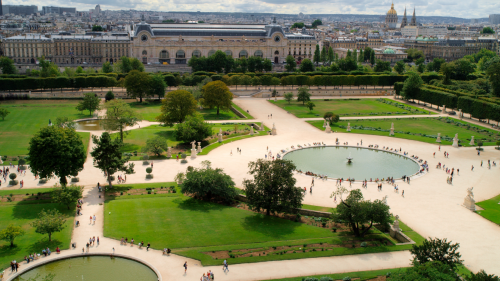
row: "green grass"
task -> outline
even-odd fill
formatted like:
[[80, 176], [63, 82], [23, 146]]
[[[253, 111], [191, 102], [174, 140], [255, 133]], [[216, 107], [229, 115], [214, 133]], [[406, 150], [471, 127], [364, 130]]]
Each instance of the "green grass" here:
[[255, 243], [282, 240], [290, 240], [310, 238], [327, 237], [331, 236], [331, 232], [328, 230], [263, 215], [235, 208], [212, 203], [204, 202], [182, 196], [183, 197], [166, 197], [139, 199], [106, 201], [104, 214], [111, 212], [111, 215], [106, 215], [104, 223], [104, 236], [119, 239], [123, 236], [132, 237], [137, 241], [151, 242], [153, 248], [160, 249], [165, 247], [174, 248], [202, 247], [232, 244]]
[[20, 189], [4, 190], [0, 190], [0, 196], [7, 196], [11, 194], [16, 195], [21, 194], [25, 195], [27, 193], [32, 194], [32, 193], [36, 194], [40, 192], [43, 193], [50, 192], [55, 189], [53, 188], [38, 188], [34, 189]]
[[[43, 248], [49, 247], [54, 254], [57, 246], [62, 249], [68, 249], [70, 244], [74, 221], [75, 205], [69, 211], [65, 206], [51, 203], [39, 204], [39, 202], [34, 202], [31, 204], [9, 203], [4, 203], [0, 204], [0, 229], [2, 229], [11, 223], [21, 227], [25, 230], [26, 234], [15, 239], [15, 247], [11, 248], [9, 243], [5, 241], [0, 241], [0, 268], [5, 268], [9, 266], [10, 261], [14, 260], [21, 261], [27, 255], [34, 252], [40, 253]], [[52, 234], [52, 242], [48, 242], [48, 235], [43, 235], [35, 233], [34, 228], [30, 226], [31, 222], [38, 217], [39, 212], [43, 209], [47, 209], [57, 208], [67, 219], [65, 227], [61, 232]]]
[[243, 114], [247, 119], [253, 119], [255, 118], [248, 113], [242, 109], [237, 105], [234, 103], [232, 103], [232, 106], [237, 110]]
[[485, 210], [477, 211], [476, 211], [478, 214], [487, 219], [499, 225], [500, 225], [500, 204], [498, 204], [500, 201], [500, 195], [497, 196], [490, 199], [475, 203]]
[[178, 189], [178, 186], [176, 182], [161, 182], [159, 183], [155, 182], [153, 183], [149, 183], [129, 184], [114, 184], [111, 189], [108, 190], [112, 192], [120, 191], [124, 191], [132, 189], [142, 189], [151, 188], [160, 189], [160, 187], [167, 187], [174, 186]]
[[[286, 100], [269, 101], [300, 118], [307, 118], [322, 117], [325, 113], [330, 111], [340, 116], [370, 116], [398, 114], [429, 114], [429, 111], [413, 106], [404, 104], [404, 105], [417, 111], [413, 113], [410, 111], [372, 99], [335, 99], [327, 101], [320, 99], [313, 99], [312, 102], [317, 106], [311, 111], [301, 102], [293, 101], [289, 104]], [[390, 100], [392, 102], [403, 104], [402, 103], [392, 100]], [[388, 101], [388, 99], [383, 99]]]
[[302, 204], [302, 209], [312, 210], [316, 211], [325, 212], [330, 212], [330, 213], [334, 211], [334, 208], [330, 207], [326, 207], [310, 205]]
[[[484, 132], [480, 132], [469, 130], [464, 127], [460, 127], [452, 123], [447, 123], [436, 118], [400, 118], [395, 119], [362, 119], [341, 121], [332, 126], [332, 131], [346, 132], [346, 129], [338, 126], [347, 127], [349, 122], [351, 127], [356, 126], [379, 128], [389, 130], [393, 122], [395, 129], [395, 137], [400, 138], [420, 141], [434, 144], [438, 144], [436, 141], [437, 134], [441, 133], [442, 140], [441, 145], [451, 145], [453, 141], [442, 139], [446, 136], [452, 138], [458, 133], [459, 143], [465, 146], [469, 146], [470, 137], [474, 136], [476, 144], [479, 139], [495, 140], [499, 138], [499, 132], [477, 126]], [[351, 133], [375, 135], [389, 136], [389, 132], [371, 130], [355, 129], [351, 129]], [[319, 129], [324, 130], [323, 125], [323, 121], [307, 121], [311, 124]], [[456, 120], [449, 118], [441, 118], [441, 120], [449, 120], [464, 124], [468, 123]], [[489, 142], [484, 142], [484, 145], [494, 145], [493, 141]], [[405, 134], [408, 132], [421, 135], [415, 135]], [[427, 137], [422, 135], [425, 134], [434, 137]], [[397, 133], [402, 131], [406, 133]]]
[[[49, 118], [53, 123], [59, 117], [67, 116], [71, 119], [78, 119], [88, 117], [88, 111], [84, 111], [83, 114], [76, 110], [77, 101], [59, 100], [39, 100], [35, 101], [25, 100], [20, 101], [1, 101], [0, 107], [7, 109], [10, 113], [4, 121], [0, 120], [0, 152], [2, 156], [6, 155], [11, 156], [27, 155], [29, 145], [29, 141], [33, 135], [41, 128], [48, 125]], [[84, 146], [88, 146], [89, 133], [79, 133], [84, 139]]]
[[[315, 277], [318, 279], [325, 276], [329, 277], [335, 280], [341, 280], [345, 277], [350, 276], [352, 279], [356, 278], [360, 278], [357, 280], [367, 280], [375, 278], [379, 276], [384, 276], [388, 273], [396, 273], [400, 270], [404, 270], [404, 268], [397, 268], [393, 269], [388, 269], [368, 271], [351, 272], [347, 273], [329, 274], [319, 275], [303, 276], [306, 277]], [[290, 278], [276, 279], [262, 280], [265, 281], [303, 281], [302, 277], [294, 277]]]
[[198, 153], [198, 155], [206, 155], [211, 151], [219, 147], [224, 144], [239, 140], [253, 137], [258, 136], [267, 135], [267, 133], [270, 129], [269, 128], [265, 126], [265, 130], [263, 131], [258, 131], [254, 130], [254, 135], [252, 136], [248, 134], [249, 135], [243, 135], [229, 138], [225, 139], [221, 142], [214, 142], [207, 146], [203, 148], [202, 152]]
[[[144, 101], [141, 103], [137, 102], [134, 100], [129, 100], [127, 101], [134, 110], [140, 115], [142, 120], [145, 120], [153, 122], [157, 122], [156, 117], [161, 114], [161, 102], [148, 102]], [[196, 109], [202, 115], [205, 120], [236, 120], [241, 119], [236, 114], [231, 111], [220, 111], [218, 116], [216, 113], [218, 111], [215, 109]], [[243, 114], [247, 113], [240, 110]]]

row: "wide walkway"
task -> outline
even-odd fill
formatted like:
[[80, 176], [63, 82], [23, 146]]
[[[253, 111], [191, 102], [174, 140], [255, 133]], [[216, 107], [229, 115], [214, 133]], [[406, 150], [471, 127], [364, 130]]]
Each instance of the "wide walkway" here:
[[[377, 192], [376, 184], [368, 184], [368, 189], [362, 189], [365, 198], [374, 200], [387, 196], [391, 212], [423, 236], [445, 238], [460, 243], [460, 251], [467, 266], [473, 271], [484, 269], [489, 273], [500, 275], [500, 245], [495, 241], [500, 235], [500, 227], [461, 206], [467, 193], [467, 188], [472, 187], [477, 202], [500, 194], [497, 182], [500, 178], [499, 167], [494, 167], [490, 170], [486, 166], [480, 167], [480, 160], [493, 160], [500, 163], [500, 153], [492, 147], [485, 147], [485, 151], [478, 157], [474, 148], [454, 148], [446, 145], [439, 150], [439, 145], [381, 136], [361, 135], [350, 133], [339, 133], [327, 134], [296, 117], [262, 99], [241, 98], [233, 101], [244, 110], [249, 110], [257, 121], [262, 121], [269, 127], [276, 126], [278, 135], [250, 138], [226, 144], [212, 151], [207, 155], [188, 160], [188, 165], [172, 160], [154, 161], [153, 180], [145, 180], [145, 167], [137, 160], [134, 175], [127, 175], [127, 183], [172, 181], [177, 172], [185, 172], [187, 165], [196, 166], [203, 160], [211, 161], [213, 167], [220, 167], [231, 176], [239, 187], [243, 180], [249, 177], [247, 163], [263, 157], [269, 148], [275, 155], [280, 149], [316, 142], [334, 144], [335, 138], [353, 145], [363, 140], [363, 147], [373, 144], [395, 148], [400, 148], [429, 162], [430, 170], [426, 175], [413, 179], [410, 185], [399, 182], [399, 188], [406, 191], [404, 198], [389, 187]], [[258, 263], [230, 266], [230, 271], [226, 277], [220, 267], [200, 267], [199, 262], [188, 260], [189, 267], [187, 280], [197, 280], [202, 273], [211, 270], [217, 273], [218, 280], [254, 280], [294, 276], [400, 267], [409, 264], [410, 256], [408, 252], [355, 256]], [[104, 178], [101, 172], [92, 166], [92, 159], [89, 158], [79, 176], [81, 184], [87, 186], [82, 226], [75, 230], [73, 237], [80, 249], [68, 251], [79, 251], [90, 236], [102, 236], [102, 205], [98, 205], [97, 193], [93, 187], [97, 182], [104, 183]], [[161, 271], [163, 280], [180, 280], [183, 274], [182, 265], [185, 259], [177, 256], [161, 257], [161, 252], [140, 250], [119, 245], [119, 241], [101, 238], [101, 245], [89, 251], [110, 252], [113, 246], [117, 252], [129, 254], [148, 261]], [[313, 194], [307, 193], [303, 203], [312, 205], [329, 206], [335, 205], [329, 194], [335, 190], [335, 181], [324, 181], [316, 180]], [[434, 169], [438, 162], [444, 163], [447, 167], [460, 169], [460, 174], [454, 177], [453, 186], [446, 183], [447, 175], [442, 169]], [[311, 176], [297, 175], [297, 185], [310, 187]], [[25, 187], [37, 187], [38, 183], [27, 174], [25, 182]], [[88, 217], [95, 213], [98, 218], [96, 226], [88, 225]], [[353, 188], [361, 188], [361, 184], [353, 184]], [[443, 156], [444, 151], [449, 153], [449, 159]], [[242, 150], [242, 154], [236, 154], [237, 147]], [[273, 118], [267, 119], [271, 113]], [[476, 168], [471, 171], [472, 164]]]

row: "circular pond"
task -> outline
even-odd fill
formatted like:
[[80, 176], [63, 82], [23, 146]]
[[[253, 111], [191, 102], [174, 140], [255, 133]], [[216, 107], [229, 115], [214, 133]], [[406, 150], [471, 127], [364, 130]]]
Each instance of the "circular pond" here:
[[[284, 155], [283, 159], [290, 160], [296, 165], [297, 169], [305, 173], [310, 172], [319, 175], [325, 175], [331, 178], [352, 178], [359, 181], [379, 178], [380, 179], [389, 177], [400, 178], [404, 175], [410, 176], [419, 171], [419, 164], [407, 157], [392, 153], [374, 149], [351, 147], [313, 147], [292, 151]], [[348, 157], [352, 157], [352, 163], [348, 163]]]
[[104, 130], [104, 129], [101, 123], [101, 120], [95, 119], [91, 120], [87, 120], [74, 122], [76, 123], [76, 130], [87, 131], [97, 131]]
[[139, 280], [150, 281], [154, 281], [158, 280], [156, 273], [146, 265], [129, 259], [116, 257], [112, 258], [108, 256], [84, 256], [79, 257], [64, 259], [45, 264], [30, 270], [16, 278], [12, 281], [26, 280], [34, 277], [38, 274], [42, 277], [51, 273], [55, 274], [54, 280], [87, 280], [100, 281], [117, 280], [124, 281], [128, 280], [133, 281]]

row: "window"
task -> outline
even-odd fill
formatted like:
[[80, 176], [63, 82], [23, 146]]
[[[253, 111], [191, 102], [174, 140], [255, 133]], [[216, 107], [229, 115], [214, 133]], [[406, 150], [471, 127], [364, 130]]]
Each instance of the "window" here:
[[177, 58], [185, 58], [185, 52], [181, 50], [179, 50], [178, 52], [177, 50], [176, 57]]
[[261, 57], [262, 59], [263, 55], [263, 52], [261, 50], [257, 50], [254, 54], [254, 56], [259, 57]]
[[199, 50], [195, 50], [194, 52], [193, 50], [192, 57], [201, 57], [201, 52]]
[[274, 53], [275, 55], [279, 55], [279, 51], [277, 49]]
[[227, 56], [232, 56], [232, 51], [228, 50], [226, 50], [225, 53]]
[[248, 58], [248, 54], [247, 51], [243, 50], [241, 52], [240, 50], [239, 57], [239, 58], [243, 58], [242, 57]]
[[208, 55], [209, 57], [215, 54], [216, 51], [214, 50], [210, 50], [208, 53]]
[[145, 50], [143, 50], [142, 53], [143, 56], [147, 56], [147, 51]]
[[169, 58], [169, 54], [166, 50], [162, 50], [160, 53], [160, 59], [167, 59]]

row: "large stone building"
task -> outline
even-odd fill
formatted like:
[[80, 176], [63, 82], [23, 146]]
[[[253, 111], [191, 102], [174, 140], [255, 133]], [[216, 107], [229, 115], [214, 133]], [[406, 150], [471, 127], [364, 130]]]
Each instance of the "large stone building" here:
[[311, 59], [317, 42], [314, 36], [302, 33], [285, 33], [281, 26], [274, 23], [266, 25], [238, 25], [194, 24], [149, 24], [144, 21], [134, 26], [134, 32], [131, 38], [131, 56], [139, 58], [144, 63], [186, 64], [191, 57], [209, 56], [220, 50], [235, 58], [257, 56], [269, 59], [275, 63], [283, 63], [288, 55], [292, 55], [299, 61], [305, 58]]
[[38, 11], [38, 7], [35, 5], [2, 5], [2, 11], [3, 15], [11, 14], [18, 15], [29, 15], [36, 14]]

